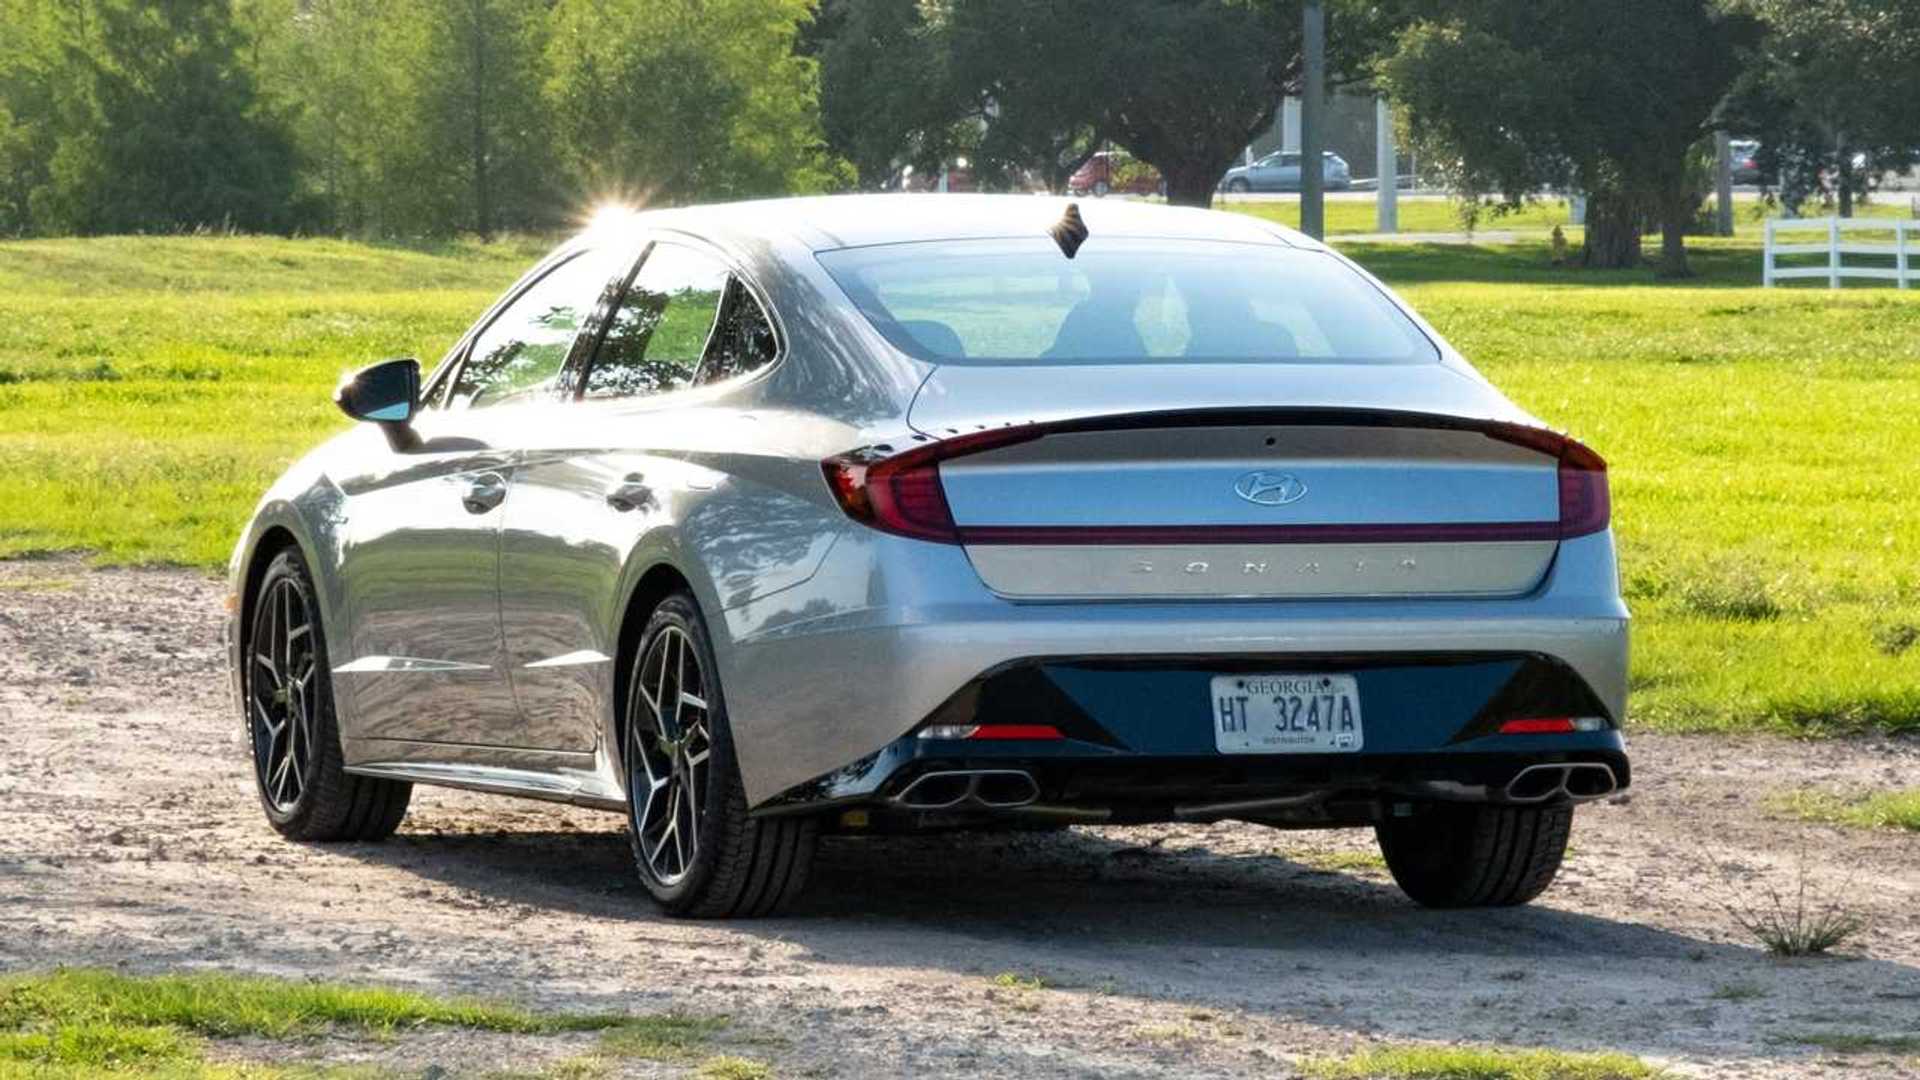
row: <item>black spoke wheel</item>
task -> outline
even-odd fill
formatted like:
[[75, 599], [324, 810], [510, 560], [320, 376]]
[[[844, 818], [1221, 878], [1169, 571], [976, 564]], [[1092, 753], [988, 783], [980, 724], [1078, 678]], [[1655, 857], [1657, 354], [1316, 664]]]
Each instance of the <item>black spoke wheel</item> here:
[[636, 700], [628, 741], [629, 785], [634, 794], [633, 826], [640, 856], [654, 880], [670, 886], [684, 879], [700, 850], [700, 795], [707, 790], [711, 756], [711, 738], [707, 723], [706, 678], [686, 631], [669, 624], [652, 638], [636, 672], [633, 689]]
[[759, 916], [779, 911], [800, 893], [810, 865], [818, 823], [805, 817], [750, 818], [720, 684], [703, 620], [691, 595], [679, 592], [653, 609], [627, 669], [621, 745], [627, 789], [630, 836], [638, 875], [656, 901], [671, 914], [699, 917]]
[[335, 716], [323, 623], [309, 572], [297, 548], [275, 554], [250, 594], [245, 632], [240, 643], [241, 693], [257, 789], [268, 820], [282, 834], [298, 840], [374, 840], [391, 834], [404, 816], [412, 791], [409, 783], [348, 774], [344, 769], [342, 748]]
[[315, 739], [313, 734], [315, 669], [313, 643], [313, 619], [306, 596], [295, 579], [282, 575], [257, 599], [249, 660], [253, 667], [248, 698], [255, 762], [263, 799], [274, 809], [286, 814], [295, 808], [303, 791]]

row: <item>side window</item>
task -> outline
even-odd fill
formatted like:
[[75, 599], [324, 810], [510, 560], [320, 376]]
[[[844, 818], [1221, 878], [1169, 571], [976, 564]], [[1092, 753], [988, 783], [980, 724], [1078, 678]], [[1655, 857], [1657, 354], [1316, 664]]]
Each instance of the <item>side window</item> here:
[[730, 278], [725, 264], [703, 253], [680, 245], [656, 243], [610, 320], [606, 334], [586, 376], [583, 395], [588, 398], [632, 397], [664, 393], [693, 385]]
[[454, 380], [448, 402], [450, 408], [476, 408], [534, 399], [550, 388], [564, 364], [578, 330], [590, 314], [614, 266], [608, 254], [587, 251], [554, 268], [510, 304], [475, 338], [466, 360]]
[[706, 384], [721, 381], [758, 370], [774, 360], [777, 350], [777, 339], [770, 321], [751, 292], [735, 277], [729, 283], [720, 318], [711, 339], [696, 382]]

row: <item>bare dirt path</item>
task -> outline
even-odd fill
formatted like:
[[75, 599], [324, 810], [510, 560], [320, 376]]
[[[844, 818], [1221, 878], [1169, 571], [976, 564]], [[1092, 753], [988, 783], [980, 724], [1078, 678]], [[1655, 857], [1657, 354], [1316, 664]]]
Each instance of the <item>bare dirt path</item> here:
[[[149, 971], [202, 967], [408, 984], [566, 1008], [723, 1012], [758, 1034], [781, 1074], [872, 1076], [1285, 1076], [1295, 1055], [1341, 1052], [1374, 1041], [1437, 1040], [1622, 1050], [1708, 1076], [1920, 1076], [1912, 1053], [1835, 1054], [1798, 1040], [1821, 1031], [1920, 1037], [1920, 836], [1807, 827], [1768, 815], [1769, 793], [1805, 785], [1852, 789], [1920, 782], [1920, 742], [1638, 737], [1632, 798], [1582, 810], [1568, 867], [1546, 898], [1525, 910], [1431, 913], [1406, 903], [1375, 864], [1368, 833], [1283, 833], [1242, 825], [1082, 829], [1056, 835], [829, 841], [804, 910], [788, 919], [726, 924], [674, 922], [655, 914], [631, 877], [621, 820], [587, 811], [421, 788], [401, 835], [383, 845], [299, 846], [277, 839], [258, 814], [216, 642], [221, 585], [194, 572], [91, 570], [77, 560], [0, 562], [0, 970], [80, 963]], [[1844, 884], [1872, 927], [1834, 959], [1769, 960], [1734, 924], [1717, 900], [1771, 882], [1791, 888], [1802, 861], [1823, 888]], [[380, 1051], [418, 1067], [459, 1053], [441, 1038]]]

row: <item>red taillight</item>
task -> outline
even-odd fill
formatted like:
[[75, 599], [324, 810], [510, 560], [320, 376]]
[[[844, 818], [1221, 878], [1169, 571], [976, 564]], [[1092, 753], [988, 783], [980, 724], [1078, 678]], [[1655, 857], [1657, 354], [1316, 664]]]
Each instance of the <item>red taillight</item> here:
[[1054, 725], [1034, 724], [985, 724], [977, 727], [969, 738], [975, 740], [1060, 740], [1065, 737]]
[[[1491, 438], [1531, 449], [1558, 460], [1558, 521], [1384, 525], [1278, 525], [1253, 527], [1258, 536], [1240, 534], [1251, 527], [1213, 525], [1188, 527], [970, 526], [965, 540], [982, 543], [1177, 543], [1231, 540], [1268, 543], [1319, 542], [1448, 542], [1491, 539], [1571, 539], [1607, 529], [1610, 518], [1610, 497], [1604, 459], [1580, 442], [1540, 427], [1493, 422], [1478, 428]], [[882, 445], [830, 458], [822, 463], [826, 481], [837, 502], [850, 517], [874, 528], [915, 539], [954, 544], [963, 542], [940, 481], [940, 463], [955, 458], [1041, 438], [1054, 428], [1032, 425], [988, 430], [922, 444], [897, 453]]]
[[1487, 434], [1492, 438], [1537, 450], [1558, 459], [1558, 502], [1560, 539], [1571, 539], [1607, 529], [1610, 519], [1610, 495], [1605, 462], [1596, 452], [1572, 438], [1542, 429], [1512, 424], [1496, 424], [1488, 427]]
[[1500, 725], [1499, 731], [1503, 734], [1568, 733], [1575, 731], [1573, 717], [1553, 717], [1551, 718], [1529, 718], [1509, 720]]
[[1498, 729], [1501, 734], [1589, 733], [1604, 730], [1608, 725], [1604, 718], [1596, 716], [1574, 717], [1539, 717], [1511, 719], [1502, 723]]
[[833, 457], [822, 463], [828, 486], [844, 511], [851, 517], [877, 529], [917, 539], [956, 544], [961, 540], [940, 481], [939, 465], [943, 461], [1041, 437], [1043, 432], [1035, 427], [993, 429], [926, 444], [887, 457], [885, 447]]

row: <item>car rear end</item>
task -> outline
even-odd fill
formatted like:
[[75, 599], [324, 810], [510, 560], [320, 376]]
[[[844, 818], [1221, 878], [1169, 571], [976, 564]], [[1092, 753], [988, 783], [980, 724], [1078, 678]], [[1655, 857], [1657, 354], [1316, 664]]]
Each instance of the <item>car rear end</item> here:
[[1434, 903], [1515, 903], [1538, 890], [1518, 879], [1466, 884], [1409, 860], [1512, 810], [1508, 843], [1550, 848], [1570, 805], [1616, 792], [1630, 781], [1623, 740], [1627, 613], [1618, 596], [1605, 463], [1587, 446], [1537, 425], [1466, 368], [1369, 277], [1319, 247], [1108, 240], [1091, 260], [1098, 234], [1075, 260], [1026, 241], [822, 253], [822, 262], [878, 330], [900, 349], [937, 363], [908, 413], [912, 434], [831, 456], [822, 476], [860, 539], [835, 549], [824, 580], [859, 581], [869, 602], [827, 630], [844, 636], [834, 729], [899, 732], [878, 746], [766, 801], [763, 813], [840, 807], [868, 825], [1246, 820], [1292, 827], [1374, 825], [1415, 897]]

